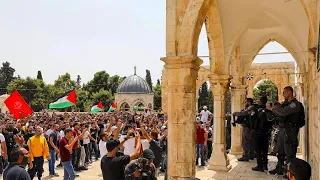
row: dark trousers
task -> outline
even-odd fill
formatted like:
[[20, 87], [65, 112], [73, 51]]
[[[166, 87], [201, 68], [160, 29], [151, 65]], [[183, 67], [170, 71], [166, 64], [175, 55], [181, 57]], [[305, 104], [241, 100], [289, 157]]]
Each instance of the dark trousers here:
[[256, 152], [257, 162], [258, 166], [262, 168], [263, 166], [268, 164], [268, 149], [269, 145], [268, 140], [268, 133], [257, 133], [256, 136]]
[[32, 180], [35, 176], [37, 174], [38, 179], [41, 179], [43, 171], [43, 167], [44, 161], [43, 157], [34, 157], [34, 161], [32, 162], [33, 164], [33, 168], [28, 170], [29, 175], [31, 179]]
[[252, 130], [249, 128], [244, 126], [243, 128], [242, 135], [242, 143], [243, 153], [243, 157], [250, 158], [250, 157], [254, 157], [254, 152], [255, 148], [254, 146], [255, 142], [253, 141], [253, 137]]
[[0, 156], [0, 174], [4, 173], [3, 172], [3, 156]]
[[88, 154], [90, 154], [89, 151], [89, 144], [84, 144], [85, 154], [86, 154], [85, 159], [85, 163], [89, 163], [89, 158], [91, 161], [91, 155]]
[[285, 154], [287, 158], [288, 163], [289, 162], [296, 157], [297, 150], [298, 144], [298, 135], [299, 129], [295, 127], [291, 127], [289, 128], [285, 128], [284, 137], [284, 148]]
[[208, 154], [207, 159], [210, 160], [212, 152], [212, 141], [207, 141], [208, 150]]
[[78, 169], [79, 167], [80, 158], [81, 154], [81, 149], [79, 148], [75, 149], [73, 149], [72, 152], [72, 164], [75, 169]]
[[95, 154], [95, 157], [96, 159], [100, 157], [100, 154], [96, 143], [94, 142], [90, 142], [90, 155], [92, 151], [93, 150]]
[[276, 151], [275, 151], [277, 154], [277, 158], [278, 160], [277, 165], [276, 167], [279, 173], [280, 173], [284, 172], [282, 170], [283, 165], [284, 167], [284, 162], [286, 157], [284, 149], [284, 143], [285, 129], [280, 127], [278, 132], [277, 137]]

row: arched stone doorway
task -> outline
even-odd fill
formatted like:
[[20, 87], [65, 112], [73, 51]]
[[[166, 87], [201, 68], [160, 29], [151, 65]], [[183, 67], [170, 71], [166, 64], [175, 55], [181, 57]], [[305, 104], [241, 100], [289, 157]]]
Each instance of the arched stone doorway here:
[[276, 63], [253, 63], [251, 66], [246, 78], [247, 93], [247, 97], [253, 97], [253, 90], [256, 84], [260, 81], [264, 79], [268, 79], [272, 81], [277, 87], [278, 91], [279, 102], [282, 102], [284, 99], [282, 94], [283, 90], [283, 88], [287, 86], [291, 86], [294, 87], [295, 85], [295, 77], [296, 75], [295, 70], [295, 66], [294, 62], [280, 62]]
[[125, 102], [121, 104], [120, 107], [120, 111], [130, 111], [130, 107], [128, 103]]

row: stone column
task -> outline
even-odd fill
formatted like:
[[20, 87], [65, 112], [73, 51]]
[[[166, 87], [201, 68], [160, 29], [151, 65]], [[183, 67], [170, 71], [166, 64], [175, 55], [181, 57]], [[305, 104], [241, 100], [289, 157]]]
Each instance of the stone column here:
[[229, 160], [226, 153], [226, 149], [225, 118], [225, 113], [226, 95], [230, 82], [230, 75], [211, 75], [210, 77], [211, 91], [213, 92], [214, 100], [214, 124], [213, 146], [213, 150], [212, 155], [210, 159], [208, 168], [209, 170], [226, 171], [230, 170]]
[[168, 80], [166, 68], [164, 66], [162, 73], [162, 81], [161, 86], [162, 90], [161, 88], [162, 96], [162, 108], [163, 112], [167, 113], [166, 112], [168, 111], [167, 107], [168, 101], [167, 103], [168, 97], [168, 92], [167, 94], [168, 88]]
[[[231, 112], [237, 112], [241, 111], [244, 107], [245, 106], [246, 92], [246, 85], [232, 85], [231, 92]], [[231, 133], [231, 151], [230, 153], [234, 155], [239, 155], [243, 153], [241, 144], [242, 138], [242, 125], [241, 127], [238, 123], [236, 126], [237, 127], [232, 126]]]
[[195, 177], [196, 169], [195, 158], [196, 150], [195, 146], [196, 114], [195, 108], [196, 102], [196, 81], [198, 74], [199, 67], [202, 62], [199, 58], [195, 58], [191, 56], [186, 57], [169, 57], [161, 59], [166, 63], [165, 67], [167, 72], [168, 84], [168, 89], [167, 94], [168, 99], [167, 103], [168, 113], [168, 127], [169, 132], [168, 141], [168, 176], [169, 180], [186, 179], [191, 177]]
[[199, 89], [196, 89], [196, 113], [198, 113], [199, 107], [198, 101], [199, 97], [199, 94], [197, 90]]

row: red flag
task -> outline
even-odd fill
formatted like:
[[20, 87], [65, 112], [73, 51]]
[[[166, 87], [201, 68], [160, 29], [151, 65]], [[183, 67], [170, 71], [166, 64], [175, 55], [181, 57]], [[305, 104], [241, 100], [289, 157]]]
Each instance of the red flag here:
[[117, 107], [116, 103], [114, 101], [111, 106], [111, 107], [116, 109]]
[[19, 94], [17, 90], [15, 90], [4, 102], [9, 110], [10, 113], [13, 114], [15, 119], [19, 119], [23, 117], [25, 117], [33, 113], [33, 111], [30, 106], [26, 103], [22, 96]]
[[75, 89], [71, 91], [68, 96], [67, 99], [68, 100], [74, 104], [76, 104], [76, 93]]
[[103, 106], [101, 102], [100, 101], [97, 105], [98, 108], [103, 109]]

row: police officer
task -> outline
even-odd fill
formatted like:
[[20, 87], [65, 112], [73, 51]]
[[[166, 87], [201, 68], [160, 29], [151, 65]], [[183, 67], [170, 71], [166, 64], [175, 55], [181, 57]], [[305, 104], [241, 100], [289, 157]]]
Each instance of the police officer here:
[[298, 124], [300, 120], [301, 116], [300, 115], [301, 103], [293, 97], [293, 89], [290, 85], [284, 88], [283, 95], [285, 99], [285, 101], [281, 107], [275, 108], [277, 107], [273, 108], [271, 106], [267, 106], [267, 109], [272, 110], [272, 112], [279, 116], [282, 116], [284, 119], [283, 125], [284, 133], [283, 143], [284, 145], [284, 151], [287, 158], [287, 162], [289, 162], [296, 157], [296, 154], [298, 145], [298, 141], [297, 136], [298, 136], [299, 128]]
[[239, 161], [249, 161], [249, 159], [253, 159], [254, 153], [254, 148], [252, 148], [253, 144], [251, 140], [252, 130], [251, 131], [252, 126], [250, 116], [248, 109], [252, 104], [253, 106], [253, 99], [251, 98], [247, 98], [246, 101], [245, 109], [244, 109], [240, 112], [234, 112], [233, 115], [238, 117], [239, 118], [237, 119], [242, 118], [245, 120], [240, 124], [243, 126], [242, 135], [242, 141], [243, 155], [242, 157], [237, 160]]
[[125, 176], [126, 180], [134, 180], [138, 179], [145, 180], [157, 180], [156, 174], [156, 169], [154, 164], [153, 163], [154, 158], [155, 160], [155, 156], [151, 149], [147, 149], [143, 151], [143, 157], [132, 161], [126, 166], [125, 171]]
[[253, 171], [257, 171], [264, 172], [264, 170], [268, 170], [268, 153], [269, 141], [268, 141], [270, 130], [272, 127], [272, 122], [269, 121], [270, 114], [272, 114], [272, 112], [271, 111], [266, 109], [267, 99], [266, 95], [260, 98], [259, 104], [256, 109], [255, 108], [251, 114], [251, 115], [254, 119], [253, 123], [253, 127], [255, 136], [256, 148], [257, 166], [252, 168]]
[[[275, 174], [282, 175], [284, 174], [283, 170], [284, 162], [286, 157], [284, 149], [284, 144], [285, 130], [285, 126], [284, 117], [275, 115], [275, 123], [279, 124], [278, 125], [278, 133], [276, 139], [275, 151], [274, 151], [277, 155], [277, 157], [278, 161], [275, 169], [268, 172], [271, 174]], [[288, 101], [285, 101], [284, 103], [279, 106], [280, 105], [275, 105], [273, 108], [285, 107], [288, 106]]]

